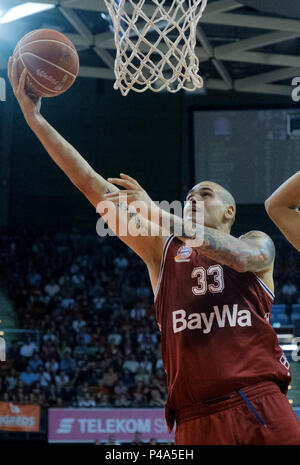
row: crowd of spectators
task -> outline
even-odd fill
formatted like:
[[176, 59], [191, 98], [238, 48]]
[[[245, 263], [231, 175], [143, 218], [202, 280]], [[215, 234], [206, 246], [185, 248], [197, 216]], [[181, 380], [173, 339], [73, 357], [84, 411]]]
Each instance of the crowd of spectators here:
[[153, 296], [144, 263], [115, 237], [102, 238], [95, 235], [65, 234], [48, 234], [38, 235], [25, 233], [13, 236], [0, 235], [0, 248], [4, 285], [15, 306], [20, 328], [28, 329], [8, 345], [7, 361], [0, 373], [0, 395], [3, 400], [19, 403], [37, 403], [44, 407], [163, 407], [167, 394], [166, 382], [160, 352], [160, 338], [153, 307]]
[[[69, 234], [37, 234], [26, 232], [16, 235], [0, 235], [0, 252], [3, 286], [13, 302], [19, 323], [19, 328], [30, 330], [9, 343], [7, 361], [0, 373], [0, 399], [20, 403], [37, 403], [44, 407], [163, 407], [167, 396], [166, 380], [161, 358], [159, 332], [155, 318], [152, 293], [145, 265], [134, 253], [115, 237], [102, 238], [95, 235], [81, 235], [76, 232]], [[277, 254], [275, 270], [276, 302], [287, 303], [300, 301], [300, 294], [297, 285], [300, 281], [297, 253], [282, 239], [276, 244]]]

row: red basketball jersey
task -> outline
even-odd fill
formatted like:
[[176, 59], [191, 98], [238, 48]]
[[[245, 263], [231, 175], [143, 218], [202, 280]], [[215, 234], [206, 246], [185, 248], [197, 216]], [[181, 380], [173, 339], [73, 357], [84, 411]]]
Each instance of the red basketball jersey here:
[[172, 410], [177, 411], [203, 401], [219, 397], [247, 386], [264, 381], [275, 381], [280, 387], [285, 394], [291, 379], [290, 366], [279, 345], [276, 333], [270, 323], [270, 316], [274, 295], [256, 275], [250, 272], [240, 273], [229, 267], [218, 263], [200, 254], [196, 250], [186, 246], [178, 239], [171, 236], [166, 243], [155, 298], [156, 317], [161, 333], [161, 343], [162, 357], [166, 373], [169, 393], [167, 404]]

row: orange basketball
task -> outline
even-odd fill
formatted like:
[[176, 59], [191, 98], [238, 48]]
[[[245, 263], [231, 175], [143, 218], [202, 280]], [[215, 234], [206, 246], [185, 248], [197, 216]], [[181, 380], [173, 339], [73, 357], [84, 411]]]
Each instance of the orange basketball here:
[[57, 96], [63, 93], [72, 86], [78, 74], [79, 68], [79, 58], [75, 47], [71, 41], [63, 34], [57, 31], [49, 29], [39, 29], [26, 34], [18, 43], [14, 51], [13, 56], [17, 61], [17, 71], [19, 78], [24, 68], [28, 71], [26, 83], [26, 88], [27, 92], [41, 97], [52, 97]]

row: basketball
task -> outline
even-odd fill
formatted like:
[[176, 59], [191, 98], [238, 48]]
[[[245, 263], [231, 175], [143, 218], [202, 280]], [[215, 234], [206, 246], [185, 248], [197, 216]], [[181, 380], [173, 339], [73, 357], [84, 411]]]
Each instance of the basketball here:
[[72, 86], [78, 74], [79, 68], [79, 58], [75, 47], [71, 41], [63, 34], [55, 30], [47, 29], [39, 29], [30, 32], [23, 37], [17, 44], [12, 57], [17, 61], [17, 73], [19, 78], [24, 68], [26, 68], [28, 73], [26, 83], [26, 91], [30, 94], [40, 97], [54, 97], [62, 94]]

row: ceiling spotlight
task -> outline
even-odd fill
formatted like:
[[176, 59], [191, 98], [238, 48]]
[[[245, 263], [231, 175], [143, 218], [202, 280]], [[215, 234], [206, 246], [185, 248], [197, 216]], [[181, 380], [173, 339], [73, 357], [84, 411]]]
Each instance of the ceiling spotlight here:
[[38, 3], [28, 2], [17, 6], [10, 9], [1, 17], [1, 12], [0, 15], [0, 23], [6, 23], [11, 22], [24, 17], [54, 8], [55, 5], [46, 3]]

